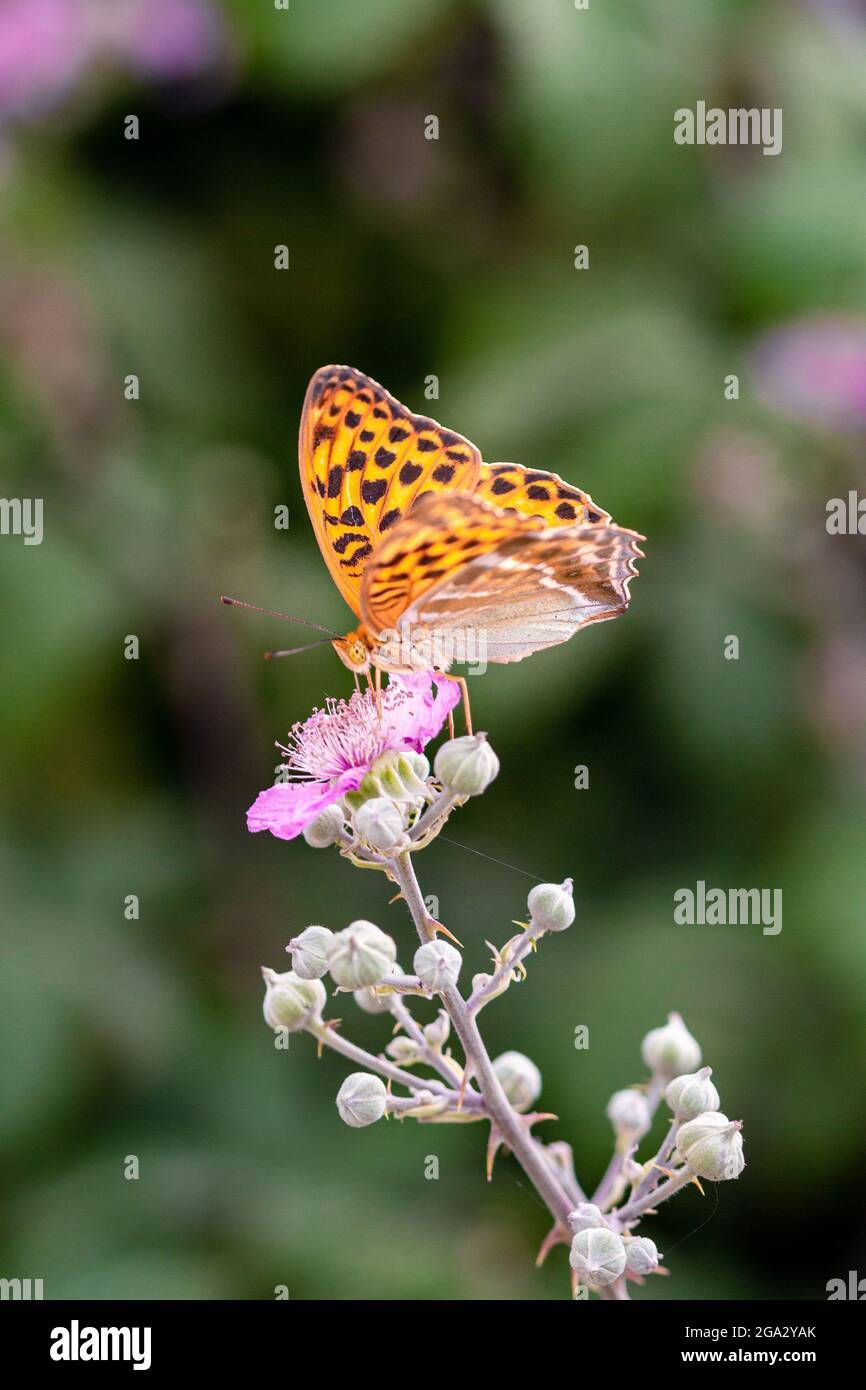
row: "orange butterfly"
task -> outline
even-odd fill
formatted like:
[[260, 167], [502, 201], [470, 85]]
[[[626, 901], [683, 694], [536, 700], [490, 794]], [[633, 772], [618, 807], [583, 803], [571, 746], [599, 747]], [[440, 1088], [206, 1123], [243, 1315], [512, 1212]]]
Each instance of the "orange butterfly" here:
[[473, 443], [429, 418], [413, 414], [371, 378], [346, 366], [325, 366], [315, 373], [307, 390], [300, 423], [299, 458], [303, 492], [320, 550], [338, 588], [361, 624], [333, 645], [343, 663], [356, 674], [401, 669], [446, 671], [452, 661], [513, 662], [568, 639], [581, 627], [618, 616], [627, 608], [641, 535], [620, 527], [583, 492], [549, 472], [513, 464], [485, 464]]

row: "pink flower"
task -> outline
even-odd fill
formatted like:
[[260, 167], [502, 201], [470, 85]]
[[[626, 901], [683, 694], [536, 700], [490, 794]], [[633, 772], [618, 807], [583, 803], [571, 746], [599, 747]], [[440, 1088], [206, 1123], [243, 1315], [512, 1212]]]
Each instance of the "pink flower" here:
[[866, 426], [866, 320], [850, 317], [818, 316], [799, 320], [767, 335], [759, 346], [756, 365], [759, 389], [770, 406], [792, 418], [832, 430], [859, 432]]
[[303, 723], [296, 723], [290, 732], [286, 763], [294, 780], [279, 783], [261, 792], [247, 814], [248, 829], [253, 832], [268, 830], [279, 839], [294, 839], [324, 809], [358, 786], [381, 754], [393, 750], [422, 751], [427, 742], [439, 733], [450, 711], [461, 699], [457, 682], [423, 674], [389, 676], [389, 684], [381, 694], [381, 718], [372, 692], [354, 693], [348, 702], [328, 699], [324, 710], [317, 710]]

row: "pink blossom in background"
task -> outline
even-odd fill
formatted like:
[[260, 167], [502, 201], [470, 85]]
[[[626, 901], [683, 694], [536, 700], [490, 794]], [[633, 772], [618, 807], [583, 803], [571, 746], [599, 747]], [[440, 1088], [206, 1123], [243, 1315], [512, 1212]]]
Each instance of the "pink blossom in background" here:
[[161, 80], [183, 79], [195, 76], [217, 64], [225, 56], [227, 36], [220, 15], [209, 0], [134, 0], [129, 6], [121, 38], [121, 49], [130, 69], [145, 77]]
[[56, 108], [94, 72], [115, 68], [145, 81], [164, 82], [190, 80], [220, 68], [230, 54], [229, 38], [221, 13], [212, 0], [0, 0], [0, 121], [35, 119]]
[[790, 417], [833, 430], [858, 431], [866, 429], [866, 321], [854, 318], [816, 317], [802, 320], [768, 334], [759, 345], [756, 356], [756, 365], [760, 394], [772, 408]]
[[88, 21], [88, 6], [85, 0], [0, 0], [0, 118], [37, 115], [57, 104], [76, 84], [94, 54], [93, 36]]
[[317, 710], [304, 722], [292, 726], [285, 764], [293, 780], [271, 786], [259, 794], [246, 816], [249, 831], [269, 830], [276, 838], [295, 839], [320, 811], [339, 800], [346, 792], [357, 789], [367, 772], [383, 753], [393, 750], [423, 751], [425, 744], [439, 733], [450, 711], [460, 701], [460, 690], [455, 680], [435, 679], [427, 674], [391, 676], [381, 695], [381, 716], [372, 692], [354, 693], [349, 701], [328, 699], [325, 710]]

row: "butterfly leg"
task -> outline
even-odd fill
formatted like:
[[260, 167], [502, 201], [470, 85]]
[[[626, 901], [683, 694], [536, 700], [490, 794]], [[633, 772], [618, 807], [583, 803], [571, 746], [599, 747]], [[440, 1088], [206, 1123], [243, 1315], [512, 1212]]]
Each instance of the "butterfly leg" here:
[[377, 712], [380, 723], [382, 718], [381, 678], [381, 670], [377, 665], [374, 668], [375, 675], [374, 684]]
[[467, 681], [466, 678], [448, 675], [448, 679], [454, 680], [459, 686], [462, 694], [462, 698], [467, 734], [472, 735], [473, 729]]

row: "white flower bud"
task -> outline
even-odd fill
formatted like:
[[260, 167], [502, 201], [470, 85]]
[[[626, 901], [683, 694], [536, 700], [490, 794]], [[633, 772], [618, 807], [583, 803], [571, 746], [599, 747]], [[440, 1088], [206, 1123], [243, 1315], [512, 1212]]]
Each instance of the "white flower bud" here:
[[382, 1079], [371, 1073], [358, 1072], [349, 1075], [341, 1086], [336, 1099], [336, 1103], [340, 1116], [347, 1125], [357, 1128], [361, 1128], [376, 1122], [384, 1116], [387, 1108], [387, 1091]]
[[655, 1076], [669, 1080], [683, 1073], [695, 1071], [700, 1065], [702, 1055], [700, 1045], [689, 1032], [678, 1013], [670, 1013], [667, 1024], [650, 1031], [642, 1041], [642, 1058]]
[[607, 1223], [603, 1214], [597, 1205], [587, 1202], [582, 1202], [568, 1216], [568, 1224], [574, 1236], [583, 1230], [601, 1227], [606, 1227]]
[[399, 1035], [388, 1042], [385, 1049], [388, 1055], [399, 1065], [406, 1067], [413, 1065], [419, 1060], [418, 1045], [411, 1037]]
[[384, 852], [393, 849], [402, 839], [404, 832], [403, 816], [393, 801], [383, 797], [374, 797], [362, 804], [355, 813], [353, 819], [353, 827], [358, 838], [373, 848]]
[[462, 796], [471, 796], [481, 794], [499, 773], [499, 760], [487, 742], [485, 732], [449, 740], [440, 747], [436, 754], [434, 764], [435, 776], [444, 787]]
[[304, 980], [292, 970], [280, 973], [262, 966], [262, 973], [265, 983], [265, 995], [263, 1003], [263, 1013], [266, 1024], [276, 1031], [286, 1030], [292, 1032], [300, 1030], [310, 1022], [320, 1017], [326, 1002], [326, 990], [319, 980]]
[[625, 1240], [626, 1252], [626, 1267], [630, 1272], [643, 1276], [652, 1272], [658, 1267], [661, 1257], [654, 1242], [649, 1237], [632, 1237]]
[[321, 978], [328, 971], [328, 951], [333, 938], [333, 932], [321, 925], [311, 925], [290, 941], [286, 949], [292, 955], [292, 965], [295, 973], [303, 979], [308, 980]]
[[626, 1249], [622, 1238], [605, 1227], [595, 1227], [582, 1230], [574, 1237], [569, 1258], [570, 1265], [577, 1272], [580, 1282], [588, 1286], [598, 1288], [611, 1284], [623, 1274], [626, 1266]]
[[711, 1181], [720, 1181], [738, 1178], [745, 1165], [740, 1121], [731, 1121], [721, 1112], [715, 1111], [702, 1114], [682, 1125], [677, 1132], [676, 1141], [677, 1150], [693, 1172]]
[[377, 992], [374, 988], [362, 988], [353, 991], [353, 998], [358, 1007], [366, 1013], [376, 1015], [390, 1012], [394, 994], [385, 994]]
[[711, 1080], [711, 1068], [705, 1067], [698, 1072], [680, 1075], [670, 1082], [666, 1088], [665, 1093], [668, 1104], [679, 1121], [695, 1119], [698, 1115], [711, 1111], [718, 1111], [720, 1103], [719, 1093]]
[[[381, 992], [376, 987], [364, 987], [353, 992], [353, 998], [358, 1007], [363, 1011], [375, 1015], [391, 1012], [393, 1002], [396, 996], [393, 991]], [[389, 975], [402, 974], [399, 963], [395, 961], [390, 970]], [[380, 983], [384, 986], [388, 983], [388, 977]]]
[[572, 879], [568, 878], [562, 884], [544, 883], [536, 885], [530, 892], [528, 898], [528, 907], [531, 924], [546, 932], [558, 932], [566, 929], [573, 923], [575, 916]]
[[616, 1134], [621, 1138], [633, 1143], [643, 1137], [651, 1127], [651, 1116], [647, 1099], [641, 1092], [631, 1089], [624, 1089], [616, 1092], [609, 1101], [606, 1112]]
[[337, 984], [353, 990], [381, 983], [392, 971], [396, 955], [396, 947], [393, 940], [372, 923], [360, 919], [334, 935], [329, 949], [328, 965], [331, 975]]
[[527, 1111], [540, 1094], [542, 1087], [542, 1078], [538, 1067], [526, 1056], [516, 1051], [507, 1051], [494, 1060], [493, 1067], [499, 1081], [511, 1105], [518, 1111]]
[[448, 987], [456, 984], [462, 965], [462, 957], [459, 951], [445, 941], [433, 940], [420, 946], [414, 956], [414, 971], [425, 988], [432, 992], [439, 992]]
[[303, 830], [303, 837], [308, 844], [315, 848], [325, 848], [335, 843], [342, 833], [345, 819], [343, 809], [337, 804], [332, 804], [321, 811]]
[[437, 1019], [423, 1028], [425, 1040], [429, 1046], [439, 1052], [450, 1036], [450, 1019], [448, 1013], [443, 1009], [438, 1012]]

